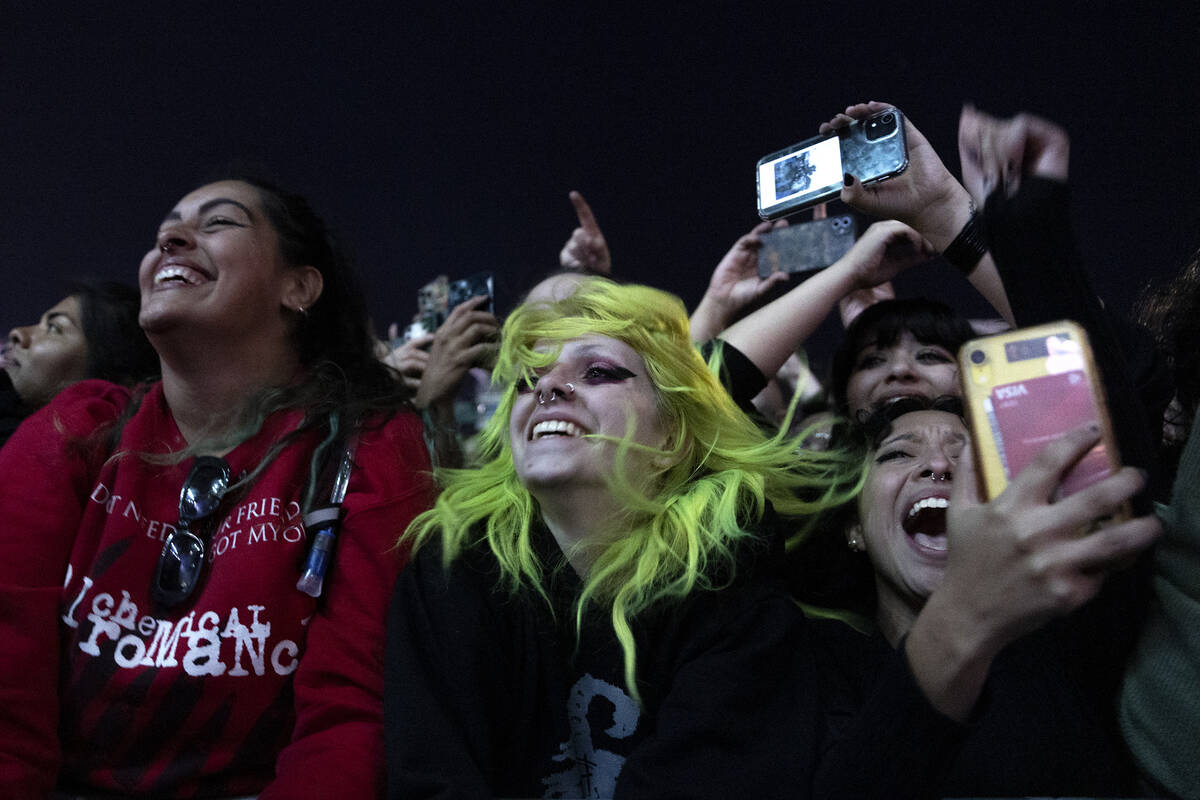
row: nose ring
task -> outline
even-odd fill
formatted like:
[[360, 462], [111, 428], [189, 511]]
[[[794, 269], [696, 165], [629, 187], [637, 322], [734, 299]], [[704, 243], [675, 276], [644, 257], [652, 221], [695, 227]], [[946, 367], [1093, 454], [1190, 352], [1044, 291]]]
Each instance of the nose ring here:
[[[547, 397], [538, 389], [536, 396], [538, 405], [545, 405], [547, 401]], [[554, 389], [549, 392], [548, 401], [553, 402], [560, 393], [558, 389]], [[575, 388], [572, 383], [564, 383], [567, 389], [569, 394], [575, 394]]]

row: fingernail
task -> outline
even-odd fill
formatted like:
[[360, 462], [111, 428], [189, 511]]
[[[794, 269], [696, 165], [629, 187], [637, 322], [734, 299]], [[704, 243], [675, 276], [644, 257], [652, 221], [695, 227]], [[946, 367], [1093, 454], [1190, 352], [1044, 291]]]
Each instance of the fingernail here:
[[849, 173], [844, 173], [843, 180], [844, 186], [848, 187], [853, 185], [854, 180], [853, 176]]

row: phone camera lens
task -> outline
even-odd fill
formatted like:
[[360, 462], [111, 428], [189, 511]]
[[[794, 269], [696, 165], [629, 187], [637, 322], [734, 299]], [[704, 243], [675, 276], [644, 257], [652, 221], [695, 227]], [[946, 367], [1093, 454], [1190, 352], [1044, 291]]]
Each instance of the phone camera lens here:
[[880, 119], [881, 124], [888, 125], [892, 124], [895, 119], [893, 114], [889, 112], [883, 115]]
[[971, 352], [970, 357], [971, 362], [978, 365], [983, 363], [986, 359], [985, 353], [981, 350], [975, 350]]

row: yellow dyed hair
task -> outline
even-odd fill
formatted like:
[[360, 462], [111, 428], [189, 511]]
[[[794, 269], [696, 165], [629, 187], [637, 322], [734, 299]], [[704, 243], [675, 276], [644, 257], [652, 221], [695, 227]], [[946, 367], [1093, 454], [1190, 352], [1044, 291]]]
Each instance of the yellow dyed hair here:
[[[464, 548], [486, 543], [498, 561], [505, 586], [511, 593], [527, 587], [549, 600], [543, 587], [546, 570], [557, 565], [542, 564], [532, 540], [539, 530], [537, 502], [517, 479], [509, 439], [509, 421], [519, 384], [531, 382], [535, 371], [553, 364], [563, 343], [585, 335], [601, 335], [622, 341], [641, 354], [657, 396], [661, 428], [670, 433], [662, 451], [631, 442], [632, 428], [619, 443], [611, 485], [629, 533], [609, 539], [596, 554], [575, 609], [576, 630], [589, 603], [607, 608], [624, 653], [626, 684], [637, 699], [635, 644], [629, 621], [653, 605], [679, 601], [693, 591], [718, 589], [734, 575], [737, 543], [751, 536], [769, 501], [780, 514], [802, 517], [801, 529], [816, 519], [816, 513], [853, 499], [860, 484], [861, 460], [839, 452], [797, 454], [796, 441], [781, 434], [769, 439], [737, 406], [718, 381], [719, 351], [708, 364], [689, 340], [687, 313], [678, 297], [646, 286], [619, 285], [602, 278], [589, 278], [571, 296], [553, 303], [529, 303], [517, 308], [504, 324], [493, 380], [506, 388], [495, 414], [480, 435], [481, 467], [439, 472], [443, 490], [433, 509], [415, 518], [404, 537], [418, 547], [435, 536], [440, 538], [447, 567]], [[626, 453], [651, 449], [663, 470], [649, 483], [631, 481], [622, 468]]]

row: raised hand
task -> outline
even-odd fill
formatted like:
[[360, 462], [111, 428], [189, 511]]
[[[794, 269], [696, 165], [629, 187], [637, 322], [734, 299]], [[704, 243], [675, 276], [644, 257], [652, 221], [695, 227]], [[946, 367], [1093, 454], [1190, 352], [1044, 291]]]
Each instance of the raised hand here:
[[564, 269], [587, 270], [606, 275], [611, 275], [611, 258], [605, 238], [587, 202], [578, 191], [570, 191], [569, 197], [576, 211], [579, 223], [570, 236], [560, 253], [560, 264]]
[[1094, 520], [1113, 514], [1143, 486], [1145, 480], [1137, 470], [1125, 467], [1101, 481], [1056, 502], [1049, 501], [1065, 471], [1100, 441], [1095, 427], [1081, 427], [1052, 443], [992, 502], [984, 502], [975, 476], [969, 446], [958, 461], [948, 512], [948, 560], [941, 585], [933, 592], [910, 632], [905, 648], [919, 685], [937, 708], [953, 718], [965, 719], [976, 702], [993, 658], [1007, 644], [1053, 619], [1079, 608], [1098, 593], [1107, 572], [1150, 545], [1161, 532], [1161, 524], [1153, 515], [1111, 524], [1084, 535]]
[[[428, 348], [435, 338], [433, 334], [426, 334], [409, 340], [389, 351], [382, 360], [400, 373], [402, 383], [414, 396], [417, 392], [430, 357]], [[389, 330], [389, 336], [394, 339], [394, 331]]]
[[1023, 113], [1008, 119], [995, 118], [968, 105], [961, 112], [958, 135], [959, 151], [965, 185], [979, 208], [998, 186], [1010, 197], [1019, 189], [1022, 175], [1029, 174], [1064, 182], [1068, 179], [1069, 151], [1069, 138], [1064, 129], [1052, 122], [1036, 116]]
[[417, 407], [422, 409], [434, 404], [451, 402], [464, 375], [472, 366], [489, 366], [498, 346], [499, 322], [493, 314], [478, 309], [489, 299], [482, 295], [470, 299], [453, 309], [434, 335], [414, 402]]
[[[905, 223], [916, 229], [939, 250], [944, 249], [959, 231], [969, 214], [968, 196], [961, 184], [953, 177], [929, 142], [905, 114], [905, 127], [909, 164], [904, 172], [890, 179], [866, 186], [855, 176], [848, 176], [840, 198], [854, 208], [877, 217], [895, 219]], [[855, 120], [860, 120], [893, 107], [887, 103], [872, 101], [851, 106], [818, 127], [822, 134], [829, 134]]]
[[775, 286], [788, 280], [790, 276], [785, 272], [776, 272], [763, 279], [758, 276], [757, 256], [762, 243], [761, 235], [767, 231], [788, 225], [785, 219], [775, 223], [763, 222], [738, 239], [714, 269], [707, 290], [691, 320], [692, 336], [695, 341], [703, 341], [720, 333], [741, 310], [756, 301]]

